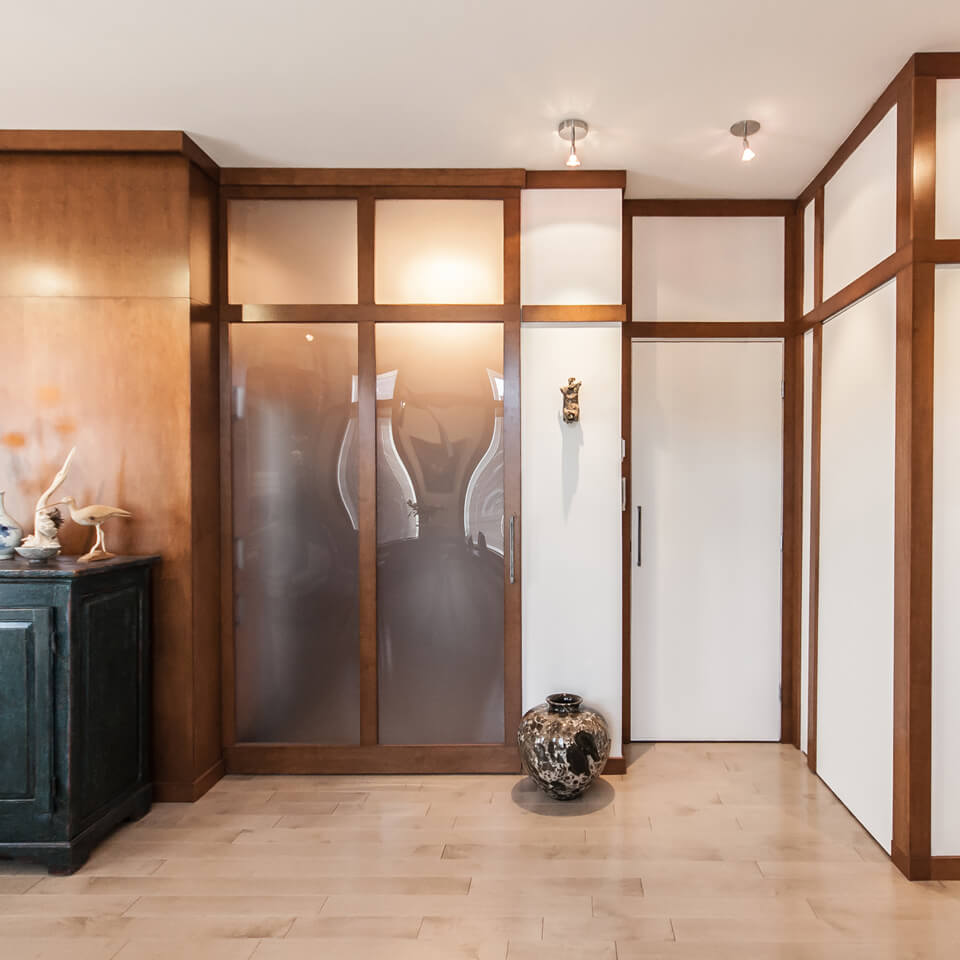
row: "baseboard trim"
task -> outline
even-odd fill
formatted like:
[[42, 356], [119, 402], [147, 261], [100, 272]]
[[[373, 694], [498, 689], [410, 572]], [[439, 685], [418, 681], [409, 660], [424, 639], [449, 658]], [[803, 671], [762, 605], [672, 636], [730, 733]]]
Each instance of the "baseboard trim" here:
[[614, 758], [608, 758], [604, 769], [604, 773], [610, 775], [621, 775], [626, 774], [627, 770], [626, 765], [626, 759], [623, 757], [616, 757]]
[[225, 765], [222, 757], [203, 773], [191, 782], [169, 782], [159, 781], [154, 784], [153, 789], [155, 802], [173, 802], [192, 803], [201, 797], [220, 779], [225, 775]]
[[930, 879], [937, 880], [955, 881], [960, 880], [960, 856], [932, 856], [930, 859]]

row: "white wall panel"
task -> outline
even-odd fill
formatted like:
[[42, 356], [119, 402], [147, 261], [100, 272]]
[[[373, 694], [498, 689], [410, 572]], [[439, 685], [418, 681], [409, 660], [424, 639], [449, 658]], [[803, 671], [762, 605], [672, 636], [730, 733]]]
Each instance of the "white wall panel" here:
[[820, 555], [818, 637], [818, 773], [888, 853], [892, 838], [894, 521], [896, 286], [892, 281], [825, 324], [823, 335], [821, 432]]
[[697, 321], [778, 322], [784, 319], [784, 220], [778, 217], [634, 217], [633, 222], [633, 321], [693, 322]]
[[950, 239], [960, 238], [960, 79], [937, 79], [937, 108], [936, 131], [937, 154], [936, 161], [936, 237]]
[[622, 217], [622, 192], [618, 189], [566, 189], [546, 190], [534, 189], [521, 192], [521, 303], [526, 304], [551, 304], [570, 305], [622, 303], [621, 271]]
[[960, 583], [960, 376], [960, 265], [936, 268], [935, 319], [933, 504], [933, 653], [932, 758], [932, 822], [931, 851], [933, 855], [960, 856], [960, 599], [957, 588]]
[[[781, 673], [782, 400], [783, 346], [781, 341], [637, 341], [632, 344], [632, 482], [631, 739], [647, 741], [777, 741], [781, 731], [779, 688]], [[638, 507], [642, 514], [642, 531], [637, 535]]]
[[390, 304], [428, 303], [471, 304], [503, 302], [503, 202], [498, 200], [424, 199], [391, 199], [376, 201], [375, 226], [375, 298], [377, 303]]
[[813, 330], [808, 330], [803, 337], [803, 394], [802, 541], [801, 582], [801, 646], [800, 707], [800, 742], [802, 751], [806, 754], [808, 747], [808, 720], [810, 625], [809, 613], [810, 609], [811, 501], [812, 427]]
[[[605, 715], [612, 733], [612, 755], [621, 756], [621, 631], [620, 388], [621, 332], [618, 324], [525, 324], [521, 333], [522, 433], [521, 457], [523, 514], [521, 563], [523, 582], [523, 705], [524, 711], [554, 692], [578, 692]], [[560, 388], [571, 375], [581, 379], [581, 419], [572, 425], [562, 422]]]
[[803, 216], [803, 304], [802, 308], [804, 315], [814, 308], [814, 268], [815, 246], [815, 201], [810, 201], [804, 209]]
[[824, 236], [823, 295], [825, 300], [896, 250], [897, 133], [897, 111], [895, 105], [826, 184], [824, 196]]

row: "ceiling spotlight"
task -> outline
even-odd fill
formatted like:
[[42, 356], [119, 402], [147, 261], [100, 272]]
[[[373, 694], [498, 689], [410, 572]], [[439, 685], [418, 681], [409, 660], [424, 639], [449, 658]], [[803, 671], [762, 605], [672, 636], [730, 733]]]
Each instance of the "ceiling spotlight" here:
[[587, 122], [581, 119], [565, 119], [559, 124], [558, 134], [562, 139], [571, 142], [570, 152], [566, 162], [567, 167], [575, 168], [582, 165], [576, 151], [576, 145], [578, 138], [582, 140], [587, 136], [589, 129]]
[[752, 120], [745, 120], [733, 124], [730, 128], [730, 134], [742, 140], [742, 147], [740, 159], [744, 162], [748, 162], [755, 158], [756, 154], [750, 145], [748, 138], [758, 132], [760, 128], [759, 122]]

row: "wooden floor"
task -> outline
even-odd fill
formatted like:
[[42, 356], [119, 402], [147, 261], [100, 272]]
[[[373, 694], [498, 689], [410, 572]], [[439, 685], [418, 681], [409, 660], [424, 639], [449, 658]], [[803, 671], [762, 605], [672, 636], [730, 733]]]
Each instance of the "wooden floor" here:
[[279, 960], [361, 958], [365, 960], [581, 958], [696, 960], [954, 960], [960, 956], [960, 884], [908, 883], [828, 790], [807, 772], [799, 752], [779, 745], [671, 745], [633, 748], [627, 776], [606, 778], [579, 802], [551, 803], [520, 777], [228, 777], [195, 805], [157, 805], [144, 821], [124, 827], [72, 878], [47, 877], [35, 868], [0, 863], [0, 958], [23, 958]]

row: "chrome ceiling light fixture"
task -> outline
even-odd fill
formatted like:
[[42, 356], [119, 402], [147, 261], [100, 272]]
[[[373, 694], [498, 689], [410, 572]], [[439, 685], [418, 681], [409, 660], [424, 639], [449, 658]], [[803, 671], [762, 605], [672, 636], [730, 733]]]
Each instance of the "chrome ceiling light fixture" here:
[[748, 162], [756, 157], [756, 153], [751, 147], [748, 138], [758, 132], [761, 126], [759, 122], [752, 120], [744, 120], [733, 124], [730, 128], [730, 134], [742, 141], [742, 146], [740, 158], [741, 162]]
[[561, 121], [558, 128], [558, 134], [562, 139], [570, 142], [570, 152], [566, 162], [566, 167], [575, 168], [582, 166], [576, 151], [577, 140], [584, 140], [589, 132], [589, 126], [585, 120], [572, 118]]

